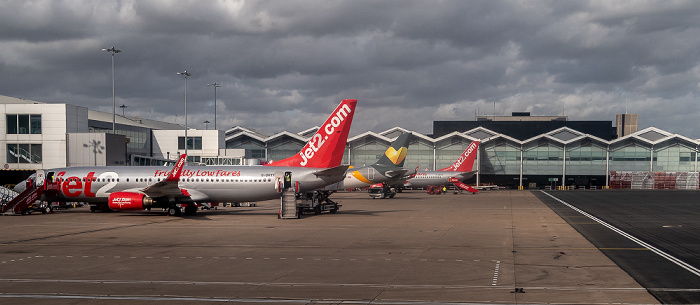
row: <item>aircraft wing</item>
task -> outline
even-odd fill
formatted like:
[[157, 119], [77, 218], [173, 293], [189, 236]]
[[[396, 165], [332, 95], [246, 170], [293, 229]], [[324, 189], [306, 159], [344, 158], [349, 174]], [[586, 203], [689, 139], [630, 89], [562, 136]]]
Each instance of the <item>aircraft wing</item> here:
[[169, 198], [184, 197], [190, 197], [183, 192], [179, 187], [177, 181], [171, 182], [172, 181], [163, 180], [147, 187], [141, 190], [141, 192], [152, 198], [169, 197]]
[[329, 177], [336, 176], [344, 176], [346, 172], [349, 167], [349, 165], [341, 165], [339, 166], [338, 166], [313, 172], [313, 174], [317, 176], [318, 177], [325, 176]]
[[153, 184], [139, 191], [152, 198], [167, 197], [171, 198], [184, 197], [190, 197], [187, 191], [180, 189], [178, 182], [186, 160], [186, 155], [182, 154], [180, 158], [166, 179]]
[[456, 177], [460, 180], [463, 181], [470, 178], [474, 176], [474, 174], [478, 171], [469, 171], [467, 172], [461, 172], [455, 175], [454, 177]]

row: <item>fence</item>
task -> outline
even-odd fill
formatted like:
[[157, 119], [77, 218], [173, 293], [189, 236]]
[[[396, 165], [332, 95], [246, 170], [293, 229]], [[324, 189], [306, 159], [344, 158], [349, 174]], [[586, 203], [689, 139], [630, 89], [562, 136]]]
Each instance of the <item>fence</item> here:
[[650, 172], [628, 171], [612, 171], [610, 177], [610, 188], [615, 189], [698, 189], [700, 184], [700, 175], [696, 172]]

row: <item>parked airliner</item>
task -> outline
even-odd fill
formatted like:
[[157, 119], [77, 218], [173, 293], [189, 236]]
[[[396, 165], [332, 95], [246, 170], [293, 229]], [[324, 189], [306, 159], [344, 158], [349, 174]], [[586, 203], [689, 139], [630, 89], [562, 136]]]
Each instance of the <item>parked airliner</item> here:
[[143, 166], [69, 167], [37, 171], [35, 178], [38, 186], [44, 185], [44, 200], [51, 202], [89, 202], [92, 210], [102, 209], [121, 210], [139, 210], [155, 208], [167, 209], [169, 215], [179, 215], [183, 206], [186, 214], [195, 214], [198, 203], [213, 202], [239, 202], [258, 201], [279, 198], [284, 184], [282, 179], [289, 177], [287, 183], [295, 187], [297, 192], [312, 191], [343, 180], [348, 166], [340, 165], [354, 114], [357, 100], [347, 99], [342, 101], [317, 132], [311, 138], [298, 154], [286, 159], [274, 162], [268, 166], [185, 166], [185, 155], [181, 156], [176, 165], [172, 169], [159, 166]]
[[[480, 143], [474, 140], [460, 156], [453, 165], [436, 171], [418, 171], [403, 183], [402, 187], [425, 188], [432, 185], [443, 185], [454, 184], [471, 192], [477, 193], [478, 191], [462, 183], [475, 175], [476, 171], [472, 171], [479, 144]], [[400, 187], [401, 184], [392, 183], [392, 186]]]
[[390, 146], [380, 158], [373, 164], [366, 166], [356, 167], [352, 167], [346, 171], [345, 179], [339, 183], [327, 186], [325, 190], [350, 189], [364, 187], [368, 187], [372, 185], [387, 182], [396, 179], [404, 178], [409, 170], [402, 168], [406, 157], [412, 133], [403, 133], [392, 142]]

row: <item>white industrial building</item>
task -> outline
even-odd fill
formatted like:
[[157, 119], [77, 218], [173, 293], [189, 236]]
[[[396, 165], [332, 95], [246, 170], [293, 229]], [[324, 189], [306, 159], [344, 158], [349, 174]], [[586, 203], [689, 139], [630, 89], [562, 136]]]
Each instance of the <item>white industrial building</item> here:
[[0, 142], [5, 145], [0, 145], [0, 155], [4, 169], [37, 169], [67, 166], [67, 133], [88, 133], [88, 108], [64, 104], [49, 104], [29, 101], [0, 95]]
[[[244, 163], [245, 149], [225, 149], [224, 132], [217, 130], [188, 130], [187, 137], [188, 138], [187, 151], [189, 161], [206, 165], [239, 165]], [[174, 159], [181, 154], [185, 153], [185, 130], [153, 130], [153, 156], [170, 160]]]
[[[114, 133], [113, 129], [113, 114], [89, 110], [83, 107], [60, 103], [45, 103], [0, 95], [0, 162], [3, 171], [25, 171], [72, 166], [144, 165], [161, 164], [178, 158], [180, 154], [185, 152], [185, 131], [183, 126], [166, 122], [116, 115]], [[223, 132], [215, 130], [204, 130], [188, 129], [188, 161], [209, 164], [240, 164], [244, 162], [245, 149], [225, 149]]]

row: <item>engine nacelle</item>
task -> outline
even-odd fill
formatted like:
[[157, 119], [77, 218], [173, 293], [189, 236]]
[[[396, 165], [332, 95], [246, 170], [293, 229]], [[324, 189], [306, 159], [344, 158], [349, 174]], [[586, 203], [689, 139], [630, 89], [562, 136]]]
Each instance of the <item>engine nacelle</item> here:
[[109, 199], [109, 208], [113, 210], [141, 210], [152, 207], [153, 203], [153, 199], [141, 193], [123, 192], [116, 192], [110, 194]]

